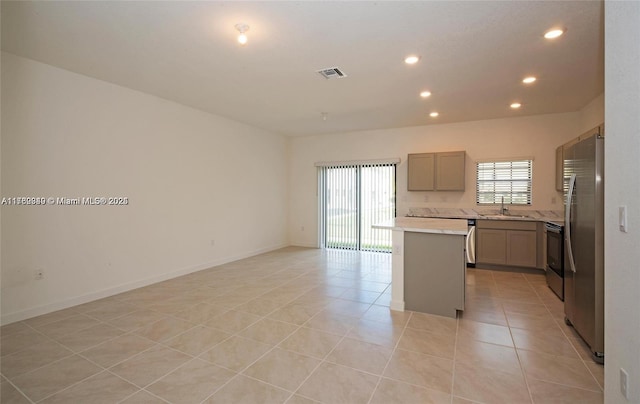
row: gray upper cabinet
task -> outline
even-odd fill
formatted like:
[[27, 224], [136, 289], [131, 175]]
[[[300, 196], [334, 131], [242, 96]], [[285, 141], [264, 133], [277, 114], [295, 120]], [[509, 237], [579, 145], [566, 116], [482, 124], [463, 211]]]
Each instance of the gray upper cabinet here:
[[564, 151], [570, 148], [581, 140], [585, 139], [596, 134], [604, 136], [604, 123], [603, 123], [564, 144], [556, 149], [556, 191], [563, 191], [564, 189], [565, 182], [568, 182], [568, 178], [563, 178], [564, 164]]
[[408, 154], [408, 191], [464, 191], [465, 185], [465, 151], [457, 152], [428, 153]]
[[557, 191], [563, 191], [563, 162], [564, 164], [563, 157], [563, 146], [556, 147], [556, 168], [555, 187]]
[[450, 152], [436, 153], [436, 189], [446, 191], [464, 191], [465, 187], [465, 154], [464, 150], [459, 152]]
[[418, 154], [408, 154], [408, 191], [430, 191], [435, 190], [435, 153], [422, 153]]

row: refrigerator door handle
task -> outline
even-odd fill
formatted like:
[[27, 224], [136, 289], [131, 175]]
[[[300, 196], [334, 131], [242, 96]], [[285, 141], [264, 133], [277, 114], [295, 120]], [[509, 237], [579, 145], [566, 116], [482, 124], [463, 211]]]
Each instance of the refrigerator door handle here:
[[573, 256], [572, 248], [571, 235], [571, 221], [570, 223], [573, 194], [575, 188], [576, 174], [572, 174], [570, 178], [569, 187], [567, 194], [566, 206], [565, 213], [565, 230], [567, 245], [567, 250], [571, 272], [576, 272], [575, 264]]

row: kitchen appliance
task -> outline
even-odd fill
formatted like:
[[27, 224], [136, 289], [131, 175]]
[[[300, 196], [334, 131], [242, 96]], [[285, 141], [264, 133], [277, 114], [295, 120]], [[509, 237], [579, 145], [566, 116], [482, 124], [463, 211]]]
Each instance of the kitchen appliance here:
[[466, 254], [466, 267], [475, 267], [476, 258], [475, 249], [476, 243], [475, 239], [476, 221], [475, 219], [468, 219], [468, 231], [466, 239], [466, 248], [465, 246]]
[[604, 138], [600, 132], [598, 128], [580, 137], [577, 143], [567, 146], [563, 151], [563, 173], [568, 182], [565, 205], [565, 284], [564, 291], [565, 321], [574, 328], [589, 346], [594, 360], [600, 363], [604, 363], [604, 204]]
[[555, 223], [545, 223], [547, 251], [546, 264], [546, 274], [547, 284], [552, 291], [562, 300], [564, 300], [564, 237], [563, 226]]

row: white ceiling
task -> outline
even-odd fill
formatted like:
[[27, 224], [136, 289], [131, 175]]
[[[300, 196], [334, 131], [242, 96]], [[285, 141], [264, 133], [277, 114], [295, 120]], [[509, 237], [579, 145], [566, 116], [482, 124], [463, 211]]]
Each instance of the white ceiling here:
[[[323, 2], [92, 2], [12, 2], [2, 1], [2, 50], [168, 99], [282, 134], [296, 136], [575, 111], [604, 91], [603, 8], [602, 1], [563, 1]], [[249, 43], [243, 47], [236, 42], [235, 23], [250, 24]], [[318, 69], [339, 66], [349, 77], [327, 80], [316, 73]], [[553, 41], [544, 40], [542, 33], [555, 25], [568, 28], [566, 34]], [[407, 66], [402, 59], [411, 52], [423, 57], [417, 65]], [[528, 87], [521, 83], [523, 76], [531, 74], [538, 76], [538, 82]], [[430, 89], [434, 95], [424, 101], [417, 95], [421, 89]], [[523, 109], [512, 111], [508, 105], [515, 100], [522, 101]], [[432, 109], [441, 112], [437, 120], [427, 116]], [[320, 112], [328, 112], [328, 119], [324, 122]]]

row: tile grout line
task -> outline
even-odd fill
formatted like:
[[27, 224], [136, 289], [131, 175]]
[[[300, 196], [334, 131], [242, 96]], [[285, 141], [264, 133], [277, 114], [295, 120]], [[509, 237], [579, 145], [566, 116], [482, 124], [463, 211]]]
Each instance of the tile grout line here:
[[[335, 349], [346, 337], [349, 332], [354, 326], [349, 327], [341, 338], [329, 352], [322, 357], [319, 362], [314, 368], [307, 376], [298, 386], [296, 389], [285, 402], [290, 400], [294, 396], [295, 396], [300, 389], [306, 382], [316, 371], [325, 361], [326, 359]], [[299, 327], [302, 328], [308, 323], [314, 318], [325, 310], [326, 306], [321, 311], [317, 313], [306, 321]], [[307, 328], [318, 331], [327, 332], [323, 330], [318, 330], [310, 327]], [[334, 335], [336, 334], [328, 333]]]
[[26, 395], [22, 390], [15, 385], [12, 381], [5, 377], [6, 382], [10, 384], [25, 398], [31, 403], [35, 403], [31, 398]]
[[[298, 331], [303, 326], [297, 326], [297, 328], [286, 336], [284, 339], [277, 344], [273, 346], [268, 350], [248, 365], [244, 367], [238, 371], [233, 370], [236, 374], [224, 383], [217, 388], [209, 395], [202, 400], [201, 403], [204, 403], [210, 398], [239, 376], [250, 377], [241, 373], [243, 372], [266, 356], [276, 348], [277, 348], [279, 343], [288, 338], [294, 333]], [[253, 339], [244, 337], [237, 334], [232, 335], [254, 341]], [[252, 325], [265, 318], [267, 317], [263, 317], [258, 320], [252, 324]], [[244, 328], [238, 332], [248, 329], [251, 325]], [[289, 391], [280, 387], [279, 387], [277, 388], [285, 391]], [[259, 380], [259, 381], [264, 383], [271, 384], [270, 383]], [[217, 364], [213, 363], [215, 366], [221, 366]]]
[[140, 388], [140, 389], [126, 397], [117, 402], [121, 403], [141, 392], [147, 393], [155, 398], [159, 399], [159, 400], [168, 404], [172, 404], [172, 403], [148, 391], [143, 388]]
[[125, 379], [114, 373], [109, 370], [110, 368], [119, 364], [131, 358], [139, 355], [153, 348], [155, 345], [145, 350], [140, 352], [113, 365], [107, 368], [99, 364], [84, 356], [80, 353], [75, 353], [65, 358], [73, 356], [78, 356], [87, 361], [100, 368], [102, 370], [94, 374], [72, 384], [45, 397], [38, 401], [42, 401], [56, 394], [60, 393], [73, 387], [103, 372], [107, 372], [115, 376], [140, 389], [143, 389], [131, 381]]
[[[565, 338], [572, 347], [574, 351], [578, 357], [583, 363], [585, 367], [596, 383], [600, 388], [603, 393], [605, 389], [600, 384], [600, 383], [588, 365], [586, 360], [580, 354], [575, 346], [571, 341], [570, 336], [557, 324], [557, 320], [555, 319], [548, 306], [543, 302], [543, 304], [548, 313], [551, 317], [556, 323], [559, 327]], [[539, 294], [537, 290], [533, 289], [538, 296], [542, 302], [542, 299]], [[563, 384], [551, 382], [551, 383], [558, 384], [563, 386], [567, 386]], [[531, 285], [531, 283], [527, 278], [527, 280]], [[569, 387], [575, 387], [573, 386], [568, 386]], [[584, 389], [590, 391], [592, 390]]]
[[[515, 351], [525, 383], [529, 397], [531, 403], [534, 403], [533, 396], [529, 382], [529, 378], [521, 359], [520, 354], [516, 345], [511, 326], [508, 321], [509, 332], [513, 342]], [[548, 314], [551, 315], [551, 313], [546, 305], [543, 304]], [[540, 301], [540, 297], [537, 291], [534, 288], [534, 292]], [[525, 278], [530, 287], [532, 285], [525, 276]]]
[[386, 362], [378, 378], [378, 380], [368, 400], [368, 404], [370, 404], [374, 397], [383, 378], [387, 368], [392, 359], [394, 354], [397, 352], [398, 346], [407, 328], [410, 321], [413, 316], [414, 312], [410, 311], [409, 317], [406, 322], [400, 335], [393, 348], [388, 360]]
[[[290, 399], [297, 394], [300, 389], [306, 382], [317, 370], [322, 364], [327, 363], [332, 363], [326, 361], [326, 358], [330, 356], [333, 352], [342, 342], [347, 336], [347, 334], [356, 326], [350, 326], [341, 338], [329, 352], [323, 356], [323, 357], [313, 370], [307, 376], [298, 386], [296, 389], [285, 402], [290, 400]], [[323, 309], [310, 318], [299, 327], [302, 328], [316, 316], [322, 313]], [[324, 332], [330, 334], [337, 335], [323, 330], [318, 330], [310, 327], [305, 327], [314, 330]], [[367, 311], [371, 308], [372, 304], [370, 304]], [[357, 319], [361, 321], [361, 316]], [[300, 395], [306, 398], [307, 397], [301, 394]], [[313, 402], [317, 400], [312, 399]], [[350, 315], [345, 317], [351, 317]]]
[[[459, 318], [456, 318], [456, 331], [454, 343], [453, 364], [452, 368], [451, 389], [451, 404], [453, 404], [454, 396], [455, 376], [456, 364], [456, 360], [458, 344], [458, 340], [460, 324]], [[466, 278], [465, 281], [466, 283]]]

